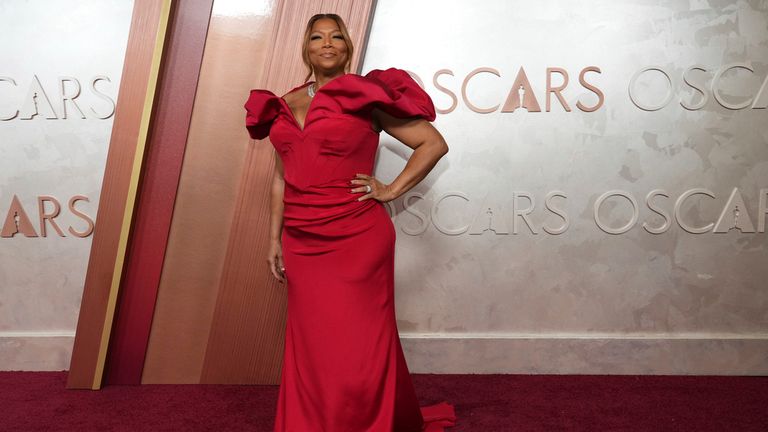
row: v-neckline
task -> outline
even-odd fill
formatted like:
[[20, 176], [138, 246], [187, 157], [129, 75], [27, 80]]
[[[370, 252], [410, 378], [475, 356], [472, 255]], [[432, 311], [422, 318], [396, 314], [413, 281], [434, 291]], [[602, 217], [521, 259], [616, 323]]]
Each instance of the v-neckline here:
[[[318, 92], [322, 89], [322, 87], [316, 91], [315, 96], [311, 97], [308, 106], [307, 111], [304, 117], [304, 120], [302, 124], [299, 123], [297, 118], [290, 106], [284, 98], [285, 95], [279, 96], [294, 123], [299, 131], [303, 133], [305, 129], [307, 120], [312, 109], [312, 105]], [[292, 93], [292, 92], [306, 87], [314, 83], [314, 81], [310, 81], [293, 89], [286, 93], [286, 95]]]
[[307, 86], [315, 83], [315, 81], [310, 81], [292, 89], [282, 96], [279, 97], [296, 127], [302, 135], [306, 131], [307, 122], [312, 111], [314, 102], [319, 94], [329, 85], [341, 78], [348, 75], [353, 75], [348, 73], [347, 73], [334, 78], [318, 89], [316, 90], [315, 95], [311, 98], [302, 124], [299, 124], [298, 120], [290, 106], [284, 98], [284, 96], [293, 92], [294, 91], [299, 90]]

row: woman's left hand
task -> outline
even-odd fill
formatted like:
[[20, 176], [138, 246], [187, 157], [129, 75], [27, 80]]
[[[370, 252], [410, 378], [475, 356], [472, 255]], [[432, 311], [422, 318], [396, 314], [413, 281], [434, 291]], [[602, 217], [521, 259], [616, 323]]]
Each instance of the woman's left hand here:
[[[364, 193], [364, 195], [358, 198], [358, 201], [372, 198], [382, 202], [387, 202], [396, 198], [396, 197], [392, 190], [390, 185], [381, 182], [372, 176], [358, 173], [355, 178], [349, 182], [354, 185], [361, 185], [360, 187], [352, 188], [351, 193]], [[367, 191], [366, 185], [370, 185], [372, 191], [368, 192]]]

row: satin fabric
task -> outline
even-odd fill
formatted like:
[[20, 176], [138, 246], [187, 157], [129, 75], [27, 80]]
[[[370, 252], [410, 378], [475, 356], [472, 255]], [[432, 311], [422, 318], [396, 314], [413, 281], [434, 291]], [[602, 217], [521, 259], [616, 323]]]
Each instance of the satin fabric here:
[[[302, 128], [283, 98], [263, 89], [252, 90], [246, 104], [246, 128], [253, 139], [269, 137], [283, 164], [285, 182], [282, 245], [288, 296], [284, 358], [274, 432], [382, 432], [441, 431], [455, 422], [454, 407], [446, 402], [420, 408], [403, 353], [396, 324], [394, 302], [394, 248], [396, 237], [394, 226], [383, 204], [374, 199], [356, 200], [363, 194], [350, 192], [356, 173], [372, 174], [380, 135], [372, 129], [371, 112], [374, 107], [400, 118], [420, 117], [432, 122], [435, 118], [434, 104], [425, 91], [402, 69], [373, 70], [366, 75], [346, 74], [335, 78], [323, 85], [312, 99]], [[310, 82], [290, 90], [304, 89]]]

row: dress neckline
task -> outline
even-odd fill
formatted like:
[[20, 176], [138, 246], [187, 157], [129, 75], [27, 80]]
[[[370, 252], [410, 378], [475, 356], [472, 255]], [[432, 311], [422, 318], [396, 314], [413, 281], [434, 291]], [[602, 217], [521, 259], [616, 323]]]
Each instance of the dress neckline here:
[[303, 88], [316, 82], [314, 81], [310, 81], [295, 87], [283, 95], [279, 97], [280, 100], [297, 129], [303, 134], [306, 129], [307, 123], [312, 112], [314, 102], [326, 87], [346, 76], [357, 74], [347, 73], [332, 79], [321, 87], [317, 89], [315, 95], [311, 99], [304, 118], [303, 124], [300, 124], [292, 109], [290, 107], [284, 97], [285, 96], [295, 91]]

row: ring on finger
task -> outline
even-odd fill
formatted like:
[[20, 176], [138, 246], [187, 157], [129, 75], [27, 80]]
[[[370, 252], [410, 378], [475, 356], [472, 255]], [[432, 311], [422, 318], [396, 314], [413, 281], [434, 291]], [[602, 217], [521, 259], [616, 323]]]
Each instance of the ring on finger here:
[[370, 193], [372, 190], [371, 186], [372, 185], [368, 184], [366, 186], [366, 193]]

